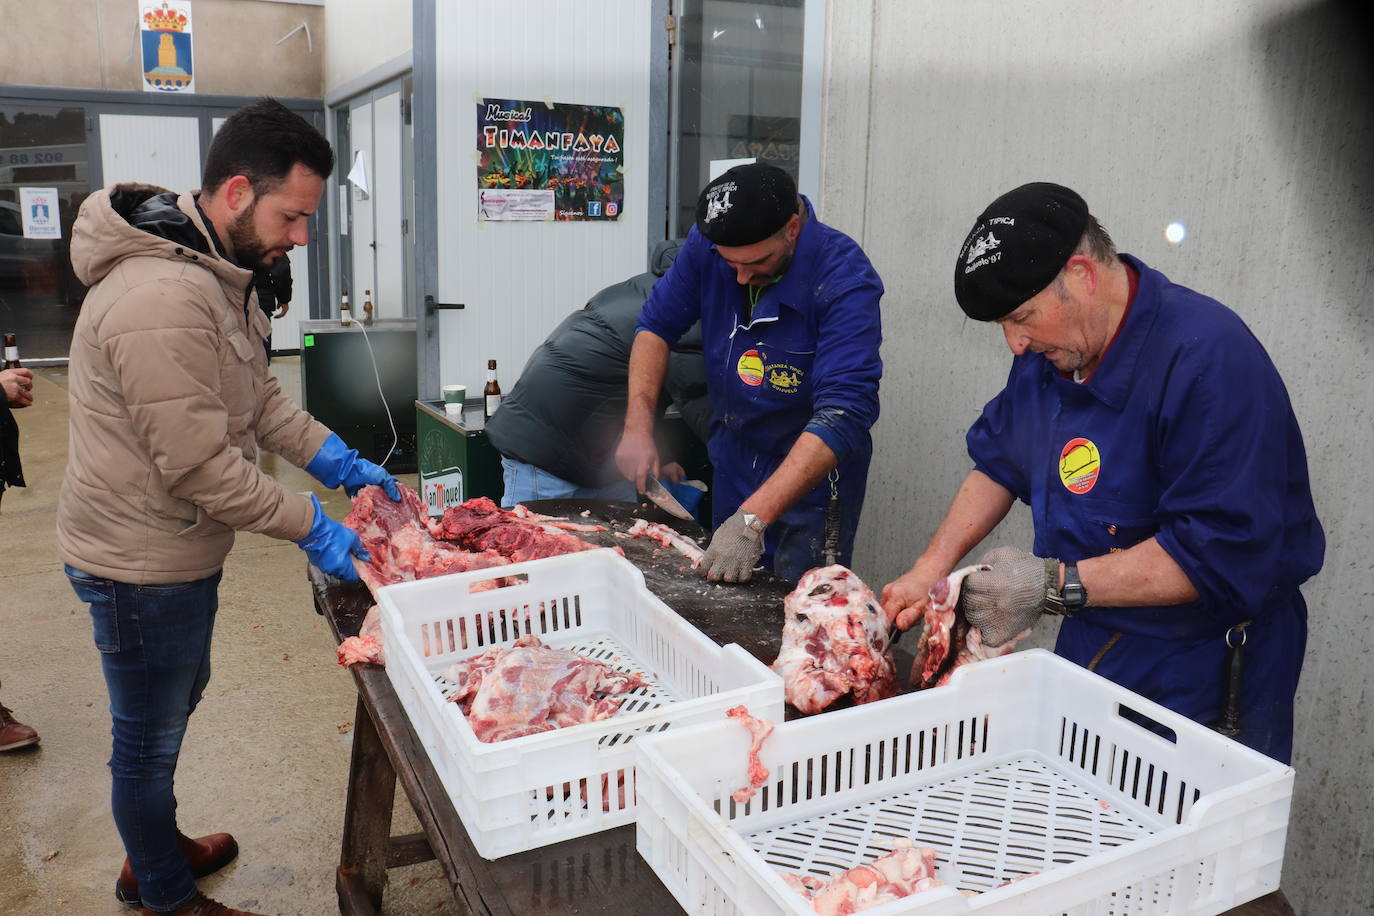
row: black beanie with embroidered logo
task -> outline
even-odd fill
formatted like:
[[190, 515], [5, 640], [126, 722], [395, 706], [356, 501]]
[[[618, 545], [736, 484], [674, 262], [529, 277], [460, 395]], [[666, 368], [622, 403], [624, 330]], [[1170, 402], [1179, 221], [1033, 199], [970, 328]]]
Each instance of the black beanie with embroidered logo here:
[[767, 163], [756, 162], [733, 167], [709, 183], [700, 193], [696, 213], [696, 225], [701, 234], [715, 244], [730, 247], [746, 246], [765, 240], [780, 230], [799, 209], [795, 182], [785, 170]]
[[964, 242], [955, 265], [955, 297], [967, 316], [984, 322], [1001, 319], [1047, 287], [1053, 281], [1078, 246], [1088, 222], [1089, 212], [1083, 197], [1066, 187], [1044, 181], [1022, 185], [998, 197], [982, 212]]

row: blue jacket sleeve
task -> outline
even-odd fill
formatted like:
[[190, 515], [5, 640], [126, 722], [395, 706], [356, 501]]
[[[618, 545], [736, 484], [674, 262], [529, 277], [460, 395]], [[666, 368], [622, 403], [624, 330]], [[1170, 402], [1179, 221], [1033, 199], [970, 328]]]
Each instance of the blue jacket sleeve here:
[[803, 430], [820, 437], [842, 462], [852, 451], [863, 448], [868, 441], [869, 431], [879, 416], [879, 384], [882, 373], [880, 349], [882, 339], [879, 303], [885, 289], [876, 273], [870, 267], [842, 288], [821, 310], [817, 333], [817, 351], [813, 365], [814, 381], [813, 394], [814, 414]]
[[672, 345], [701, 317], [701, 278], [707, 258], [710, 254], [709, 245], [693, 226], [683, 248], [674, 259], [670, 268], [654, 285], [639, 316], [635, 332], [648, 331]]
[[1026, 470], [1018, 456], [1029, 454], [1031, 445], [1018, 438], [1017, 416], [1028, 414], [1029, 408], [1017, 411], [1012, 392], [1018, 389], [1014, 382], [1019, 363], [1014, 362], [1005, 388], [985, 406], [981, 415], [966, 434], [966, 446], [975, 469], [1005, 488], [1021, 501], [1029, 503], [1031, 493]]
[[1294, 512], [1311, 512], [1307, 486], [1306, 456], [1283, 382], [1258, 341], [1242, 325], [1226, 335], [1199, 336], [1203, 345], [1181, 355], [1163, 392], [1157, 437], [1162, 488], [1157, 514], [1160, 524], [1156, 537], [1206, 601], [1252, 612], [1259, 610], [1273, 587], [1294, 587], [1315, 570], [1309, 565], [1296, 575], [1289, 551], [1303, 552], [1306, 546], [1285, 544], [1285, 531]]

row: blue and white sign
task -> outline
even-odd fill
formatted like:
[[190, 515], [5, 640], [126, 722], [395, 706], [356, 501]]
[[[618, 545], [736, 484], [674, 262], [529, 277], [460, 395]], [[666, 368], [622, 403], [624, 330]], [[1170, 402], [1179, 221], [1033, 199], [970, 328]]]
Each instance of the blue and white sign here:
[[20, 203], [24, 237], [36, 239], [61, 239], [58, 197], [56, 188], [36, 188], [22, 187], [20, 191]]
[[193, 93], [195, 89], [192, 56], [192, 37], [191, 4], [188, 0], [164, 0], [159, 6], [155, 4], [142, 8], [140, 21], [144, 90], [153, 92]]

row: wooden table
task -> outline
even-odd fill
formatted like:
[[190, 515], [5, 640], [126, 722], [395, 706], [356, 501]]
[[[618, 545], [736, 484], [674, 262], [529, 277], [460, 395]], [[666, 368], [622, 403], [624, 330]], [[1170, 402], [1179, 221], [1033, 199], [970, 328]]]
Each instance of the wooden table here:
[[[489, 861], [478, 854], [399, 701], [384, 669], [357, 665], [351, 669], [358, 694], [337, 888], [340, 914], [380, 914], [387, 870], [437, 858], [457, 900], [472, 914], [611, 914], [631, 916], [682, 912], [675, 899], [636, 852], [633, 824]], [[678, 572], [682, 561], [642, 540], [607, 540], [620, 545], [645, 574], [650, 589], [717, 643], [736, 642], [766, 663], [776, 656], [782, 625], [782, 599], [789, 585], [771, 577], [757, 578], [746, 586], [711, 586]], [[312, 567], [309, 572], [316, 610], [327, 619], [337, 641], [355, 634], [372, 599], [363, 587], [330, 580]], [[616, 521], [642, 516], [699, 535], [690, 525], [670, 519], [659, 510], [609, 503], [549, 500], [531, 504], [531, 508], [549, 514], [574, 514], [588, 507], [600, 518]], [[422, 833], [391, 837], [392, 810], [398, 782], [422, 827]], [[1294, 916], [1281, 890], [1230, 911], [1233, 916]]]

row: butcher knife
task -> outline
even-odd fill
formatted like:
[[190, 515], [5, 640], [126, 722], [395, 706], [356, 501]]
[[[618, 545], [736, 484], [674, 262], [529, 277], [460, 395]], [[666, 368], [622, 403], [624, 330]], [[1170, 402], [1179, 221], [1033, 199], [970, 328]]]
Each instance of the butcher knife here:
[[662, 484], [659, 480], [651, 476], [646, 476], [645, 481], [644, 495], [656, 505], [673, 516], [690, 521], [694, 520], [692, 514], [683, 507]]

